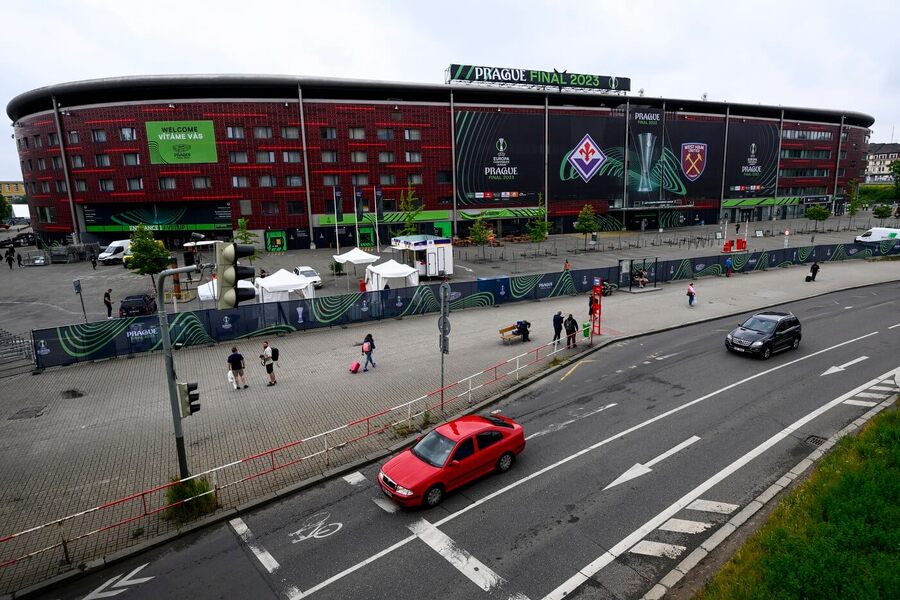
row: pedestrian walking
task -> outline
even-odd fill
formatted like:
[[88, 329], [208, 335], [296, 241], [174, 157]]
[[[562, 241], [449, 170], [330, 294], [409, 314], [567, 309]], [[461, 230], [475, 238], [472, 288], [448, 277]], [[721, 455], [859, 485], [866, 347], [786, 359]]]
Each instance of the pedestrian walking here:
[[16, 260], [19, 268], [22, 268], [23, 266], [23, 261], [20, 253], [16, 253]]
[[361, 277], [358, 282], [358, 289], [360, 293], [365, 293], [367, 292], [365, 280]]
[[811, 267], [810, 269], [811, 281], [815, 282], [817, 274], [819, 272], [820, 268], [817, 261], [815, 261]]
[[597, 299], [596, 299], [592, 293], [589, 297], [589, 306], [588, 319], [591, 320], [596, 311], [595, 307], [598, 303]]
[[564, 320], [562, 315], [562, 311], [558, 311], [553, 317], [552, 322], [554, 331], [553, 342], [559, 341], [561, 337], [561, 333], [563, 325]]
[[246, 389], [248, 386], [244, 375], [245, 363], [243, 355], [239, 353], [237, 348], [235, 345], [231, 350], [231, 354], [227, 357], [227, 362], [233, 381], [234, 389], [237, 390], [241, 388], [241, 386]]
[[571, 313], [570, 313], [563, 323], [567, 334], [567, 344], [566, 348], [574, 348], [577, 346], [576, 341], [576, 334], [578, 326], [576, 321]]
[[377, 367], [372, 357], [375, 346], [374, 339], [371, 333], [368, 333], [365, 337], [361, 347], [362, 354], [366, 356], [364, 364], [363, 371], [368, 372], [368, 365], [371, 364], [373, 368]]
[[9, 268], [11, 271], [13, 269], [13, 265], [15, 261], [14, 256], [14, 251], [12, 251], [7, 253], [6, 258]]
[[112, 319], [112, 308], [111, 295], [112, 289], [107, 289], [103, 296], [103, 303], [105, 304], [107, 311], [107, 319]]
[[96, 254], [92, 251], [90, 254], [90, 260], [92, 267], [93, 270], [96, 270], [97, 264], [97, 258]]
[[262, 344], [263, 351], [259, 358], [266, 371], [269, 381], [266, 385], [269, 386], [273, 386], [277, 384], [277, 382], [274, 371], [274, 363], [276, 359], [272, 349], [266, 340]]
[[725, 265], [724, 263], [726, 273], [726, 277], [731, 277], [733, 270], [733, 263], [732, 256], [731, 258], [730, 256], [726, 258]]
[[567, 259], [566, 258], [564, 265], [564, 271], [570, 271], [571, 269], [571, 265], [569, 260]]
[[740, 229], [741, 225], [739, 221], [735, 224], [736, 228], [736, 234], [739, 235], [740, 233]]
[[696, 295], [696, 292], [692, 281], [688, 286], [687, 291], [688, 303], [689, 307], [693, 307]]

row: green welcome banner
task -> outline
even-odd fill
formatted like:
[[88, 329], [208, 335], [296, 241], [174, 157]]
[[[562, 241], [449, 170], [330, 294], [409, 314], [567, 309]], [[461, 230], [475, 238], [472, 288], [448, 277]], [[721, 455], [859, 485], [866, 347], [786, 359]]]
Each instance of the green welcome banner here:
[[158, 164], [217, 163], [217, 153], [213, 121], [174, 121], [154, 122], [145, 122], [151, 163]]

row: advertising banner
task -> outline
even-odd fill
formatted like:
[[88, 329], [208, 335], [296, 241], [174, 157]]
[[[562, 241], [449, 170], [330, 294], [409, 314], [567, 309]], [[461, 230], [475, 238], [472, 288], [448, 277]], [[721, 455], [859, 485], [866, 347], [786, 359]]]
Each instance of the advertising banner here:
[[555, 70], [551, 72], [531, 69], [526, 69], [480, 66], [452, 64], [449, 71], [449, 81], [458, 81], [556, 87], [560, 89], [565, 88], [617, 91], [630, 91], [630, 78], [600, 75], [581, 74]]
[[231, 208], [229, 202], [191, 202], [189, 203], [143, 203], [134, 205], [108, 204], [98, 204], [84, 205], [83, 210], [86, 232], [131, 232], [140, 224], [153, 231], [213, 230], [230, 231], [232, 227]]
[[149, 121], [145, 123], [151, 164], [184, 164], [217, 163], [217, 152], [213, 121], [167, 121], [161, 122]]
[[568, 201], [613, 200], [623, 196], [625, 115], [624, 111], [592, 114], [574, 115], [549, 114], [549, 201]]
[[690, 205], [700, 199], [719, 199], [721, 192], [725, 127], [724, 119], [717, 121], [677, 119], [673, 117], [666, 120], [665, 126], [666, 144], [665, 156], [675, 159], [677, 168], [673, 170], [676, 176], [666, 184], [664, 194], [666, 198], [675, 200], [675, 205]]
[[732, 117], [729, 122], [725, 183], [725, 198], [744, 198], [774, 196], [778, 164], [779, 126], [777, 122], [756, 121]]
[[458, 202], [462, 205], [508, 203], [536, 205], [538, 200], [537, 195], [543, 188], [544, 180], [543, 114], [532, 114], [474, 111], [457, 111], [456, 116], [456, 135]]
[[628, 189], [628, 207], [655, 206], [665, 205], [673, 203], [661, 191], [664, 182], [672, 183], [673, 177], [677, 177], [676, 169], [678, 164], [672, 153], [664, 153], [664, 114], [662, 110], [648, 107], [633, 106], [630, 113], [628, 149], [629, 156]]

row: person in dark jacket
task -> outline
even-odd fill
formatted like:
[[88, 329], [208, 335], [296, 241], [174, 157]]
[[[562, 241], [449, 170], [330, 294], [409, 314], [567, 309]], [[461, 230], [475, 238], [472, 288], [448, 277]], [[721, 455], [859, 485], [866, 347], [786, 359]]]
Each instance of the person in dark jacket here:
[[817, 274], [819, 272], [820, 268], [817, 261], [815, 262], [814, 262], [810, 269], [811, 281], [815, 282]]
[[521, 320], [516, 322], [516, 328], [513, 333], [517, 335], [521, 335], [524, 343], [529, 341], [529, 329], [531, 325], [527, 320]]
[[576, 334], [578, 326], [576, 321], [571, 313], [570, 313], [563, 323], [567, 334], [567, 348], [574, 348], [577, 346], [576, 341]]
[[553, 322], [554, 335], [552, 341], [556, 342], [556, 341], [560, 340], [563, 323], [562, 311], [558, 311], [553, 317], [552, 324]]
[[371, 333], [366, 335], [362, 344], [362, 353], [366, 356], [363, 371], [368, 372], [368, 365], [371, 364], [374, 369], [376, 365], [372, 357], [375, 346], [373, 335]]

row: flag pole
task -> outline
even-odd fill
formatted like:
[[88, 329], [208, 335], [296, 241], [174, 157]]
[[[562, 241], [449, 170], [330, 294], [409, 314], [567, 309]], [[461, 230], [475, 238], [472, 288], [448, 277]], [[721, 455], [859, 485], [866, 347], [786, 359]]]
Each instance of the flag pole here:
[[356, 242], [356, 246], [358, 249], [360, 244], [359, 239], [359, 215], [361, 208], [360, 198], [357, 197], [356, 191], [356, 187], [354, 185], [354, 214], [355, 226]]
[[375, 218], [375, 231], [377, 247], [377, 251], [380, 255], [381, 252], [379, 231], [378, 212], [377, 187], [373, 185], [373, 200], [375, 211], [374, 210]]
[[340, 254], [340, 248], [338, 228], [337, 208], [336, 199], [336, 190], [335, 186], [332, 186], [333, 196], [333, 204], [335, 223], [335, 238], [337, 254]]

